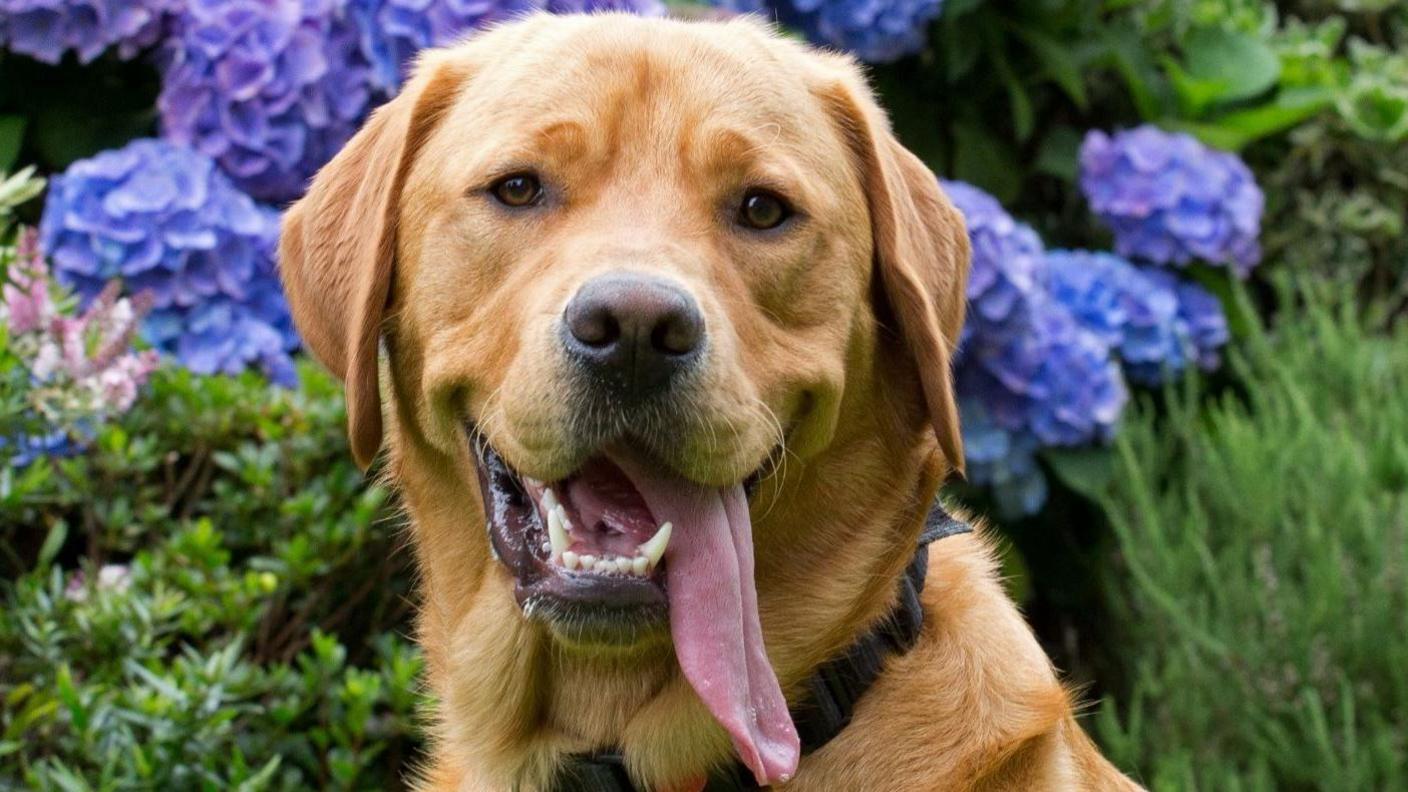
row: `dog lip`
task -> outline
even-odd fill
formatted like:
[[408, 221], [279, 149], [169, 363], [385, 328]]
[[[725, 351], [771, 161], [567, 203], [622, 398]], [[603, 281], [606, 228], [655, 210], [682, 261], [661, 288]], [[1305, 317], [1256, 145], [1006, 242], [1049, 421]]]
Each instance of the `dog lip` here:
[[664, 629], [668, 623], [668, 601], [661, 565], [646, 577], [590, 574], [570, 571], [550, 562], [540, 546], [547, 541], [547, 528], [523, 480], [472, 424], [466, 424], [484, 505], [486, 529], [492, 553], [513, 577], [515, 599], [528, 618], [543, 622], [573, 640], [595, 643], [630, 643]]
[[[629, 644], [668, 632], [669, 606], [663, 561], [644, 576], [600, 574], [569, 570], [550, 560], [548, 528], [531, 486], [497, 451], [473, 422], [465, 421], [464, 426], [474, 460], [485, 512], [484, 516], [491, 552], [513, 577], [515, 599], [527, 618], [543, 623], [570, 641], [594, 644]], [[781, 444], [741, 483], [750, 500], [776, 463], [782, 450]]]

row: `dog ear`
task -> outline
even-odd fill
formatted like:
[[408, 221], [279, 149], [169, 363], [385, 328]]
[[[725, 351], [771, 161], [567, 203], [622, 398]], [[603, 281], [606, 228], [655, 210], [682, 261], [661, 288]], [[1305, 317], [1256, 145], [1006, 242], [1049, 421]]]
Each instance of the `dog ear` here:
[[935, 175], [894, 137], [887, 119], [853, 65], [846, 63], [843, 73], [819, 92], [851, 149], [869, 209], [878, 284], [903, 342], [916, 366], [930, 420], [940, 448], [954, 471], [964, 473], [963, 445], [951, 367], [952, 352], [956, 347], [964, 318], [970, 246], [962, 216], [944, 194]]
[[294, 322], [312, 355], [345, 383], [350, 443], [355, 460], [365, 470], [373, 461], [382, 443], [382, 416], [378, 378], [378, 348], [396, 254], [400, 195], [417, 152], [465, 82], [466, 70], [440, 56], [422, 62], [398, 96], [378, 109], [346, 146], [316, 175], [306, 195], [285, 212], [278, 254], [281, 273]]

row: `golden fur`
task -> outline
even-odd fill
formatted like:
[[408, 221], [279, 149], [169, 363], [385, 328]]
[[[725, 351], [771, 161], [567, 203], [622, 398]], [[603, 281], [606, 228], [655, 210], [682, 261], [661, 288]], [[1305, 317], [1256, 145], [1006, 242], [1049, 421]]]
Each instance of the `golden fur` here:
[[[909, 560], [927, 504], [963, 456], [948, 364], [963, 318], [968, 249], [961, 219], [926, 168], [896, 141], [854, 63], [778, 37], [756, 22], [698, 23], [605, 16], [528, 18], [425, 56], [400, 96], [378, 111], [286, 216], [281, 262], [294, 315], [312, 353], [346, 382], [352, 451], [363, 465], [389, 444], [388, 472], [409, 506], [425, 599], [419, 629], [438, 706], [423, 790], [540, 790], [562, 753], [620, 745], [636, 778], [651, 789], [693, 789], [710, 768], [732, 759], [730, 742], [682, 677], [667, 640], [615, 652], [567, 645], [524, 617], [512, 596], [509, 572], [491, 558], [464, 421], [469, 417], [516, 470], [547, 481], [570, 473], [594, 448], [572, 432], [571, 394], [551, 329], [569, 296], [589, 277], [611, 269], [661, 270], [691, 290], [705, 314], [711, 341], [703, 382], [686, 393], [694, 418], [689, 426], [645, 426], [651, 452], [699, 483], [730, 486], [760, 466], [780, 441], [787, 449], [752, 503], [758, 599], [769, 656], [790, 701], [817, 664], [842, 649], [892, 606], [896, 576]], [[892, 661], [843, 734], [802, 763], [788, 790], [1132, 789], [1076, 726], [1067, 693], [999, 582], [982, 534], [945, 539], [932, 548], [925, 625], [918, 647]], [[791, 231], [765, 238], [731, 229], [727, 208], [743, 188], [760, 184], [790, 196], [803, 214]], [[491, 178], [527, 166], [543, 173], [556, 189], [544, 211], [508, 214], [482, 195]]]

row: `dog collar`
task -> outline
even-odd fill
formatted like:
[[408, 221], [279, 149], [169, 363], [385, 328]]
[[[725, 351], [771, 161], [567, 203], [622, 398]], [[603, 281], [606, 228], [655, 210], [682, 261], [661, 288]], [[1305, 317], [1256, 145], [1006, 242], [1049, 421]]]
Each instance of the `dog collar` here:
[[[937, 499], [929, 511], [914, 556], [899, 581], [899, 594], [895, 609], [842, 653], [823, 664], [806, 682], [807, 694], [790, 712], [799, 736], [803, 756], [820, 749], [849, 725], [856, 705], [879, 676], [888, 657], [907, 653], [914, 645], [922, 628], [923, 610], [920, 595], [924, 587], [928, 564], [927, 546], [938, 539], [973, 531], [972, 527], [948, 514]], [[620, 752], [605, 751], [568, 756], [560, 766], [550, 789], [554, 792], [642, 792], [631, 782]], [[737, 761], [710, 776], [702, 792], [742, 792], [761, 789], [743, 764]]]

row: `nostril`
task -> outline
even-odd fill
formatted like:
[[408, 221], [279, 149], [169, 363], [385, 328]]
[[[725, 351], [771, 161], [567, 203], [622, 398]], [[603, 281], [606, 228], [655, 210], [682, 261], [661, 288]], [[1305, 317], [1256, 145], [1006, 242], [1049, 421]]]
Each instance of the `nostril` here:
[[622, 331], [619, 321], [612, 311], [610, 305], [589, 295], [581, 295], [570, 302], [565, 313], [564, 319], [571, 334], [575, 340], [589, 347], [602, 348], [610, 346], [618, 341]]
[[598, 347], [604, 347], [613, 344], [620, 338], [621, 332], [620, 325], [614, 316], [607, 310], [597, 310], [580, 317], [578, 321], [570, 323], [573, 335], [579, 341], [589, 346]]
[[699, 346], [702, 335], [702, 323], [694, 311], [681, 311], [670, 314], [653, 329], [650, 340], [653, 348], [658, 352], [669, 355], [684, 355], [693, 351]]

